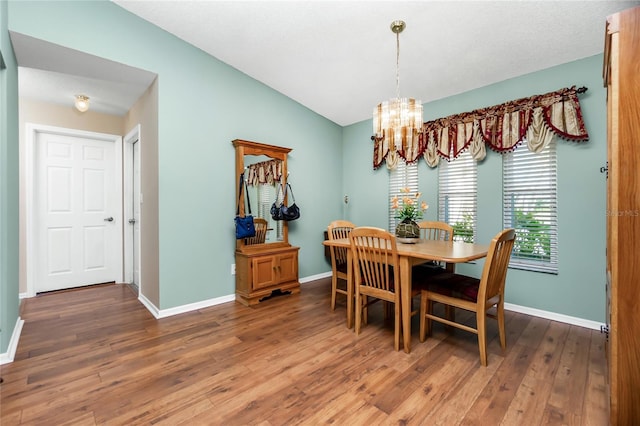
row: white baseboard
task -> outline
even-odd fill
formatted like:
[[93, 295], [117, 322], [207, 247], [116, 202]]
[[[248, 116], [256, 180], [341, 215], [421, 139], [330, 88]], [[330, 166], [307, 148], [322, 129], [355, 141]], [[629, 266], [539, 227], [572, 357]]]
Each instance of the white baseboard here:
[[[235, 301], [235, 294], [227, 295], [194, 303], [184, 305], [162, 310], [159, 309], [143, 295], [140, 293], [139, 298], [140, 302], [145, 306], [156, 319], [163, 318], [188, 312], [221, 304]], [[331, 277], [332, 272], [327, 272], [302, 278], [299, 280], [301, 284]]]
[[138, 299], [149, 311], [156, 319], [160, 318], [159, 309], [151, 302], [141, 293], [139, 293]]
[[184, 305], [162, 310], [159, 309], [143, 295], [139, 294], [139, 299], [144, 306], [148, 309], [153, 316], [157, 319], [168, 317], [184, 313], [217, 305], [230, 302], [235, 301], [235, 294], [223, 296], [189, 304]]
[[332, 272], [330, 271], [328, 272], [327, 272], [310, 276], [299, 279], [299, 281], [301, 284], [310, 282], [315, 281], [321, 279], [327, 278], [332, 276]]
[[22, 328], [23, 328], [24, 322], [20, 317], [18, 317], [7, 349], [8, 352], [0, 354], [0, 365], [13, 362], [17, 348]]
[[595, 321], [579, 318], [557, 313], [537, 309], [508, 303], [505, 303], [505, 310], [507, 310], [547, 319], [555, 321], [583, 327], [595, 330], [601, 330], [601, 328], [604, 324]]
[[24, 293], [19, 293], [19, 299], [24, 299], [28, 297], [26, 292]]

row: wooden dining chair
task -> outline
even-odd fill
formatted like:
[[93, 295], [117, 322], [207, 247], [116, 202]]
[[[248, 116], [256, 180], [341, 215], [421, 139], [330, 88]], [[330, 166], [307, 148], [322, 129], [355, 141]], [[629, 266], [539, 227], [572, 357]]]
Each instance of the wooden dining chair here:
[[248, 245], [261, 244], [265, 243], [266, 239], [267, 226], [268, 224], [266, 220], [262, 218], [258, 217], [254, 218], [255, 236], [245, 239], [245, 244]]
[[[458, 274], [440, 274], [428, 283], [427, 288], [421, 291], [420, 316], [420, 341], [424, 342], [427, 335], [431, 335], [431, 321], [433, 320], [477, 334], [481, 364], [487, 366], [486, 316], [497, 319], [498, 323], [500, 342], [502, 349], [506, 348], [504, 313], [504, 293], [507, 270], [515, 239], [515, 231], [511, 229], [505, 229], [499, 233], [492, 239], [485, 262], [481, 278], [479, 279]], [[432, 309], [434, 302], [476, 313], [476, 328], [471, 327], [434, 314]], [[495, 305], [497, 314], [489, 314], [488, 310]]]
[[[337, 294], [341, 294], [348, 296], [349, 285], [352, 285], [348, 282], [347, 275], [347, 248], [330, 247], [332, 270], [331, 303], [331, 309], [335, 311], [336, 299]], [[348, 238], [349, 234], [355, 227], [354, 223], [344, 220], [335, 220], [330, 223], [327, 229], [328, 239], [332, 240]], [[338, 286], [338, 279], [345, 282], [344, 289]], [[352, 290], [351, 294], [355, 294]]]
[[[400, 346], [400, 330], [401, 322], [400, 309], [399, 260], [395, 236], [383, 229], [371, 227], [356, 227], [349, 235], [353, 259], [353, 273], [355, 280], [356, 307], [355, 312], [355, 333], [359, 334], [363, 318], [363, 309], [366, 316], [368, 305], [380, 300], [393, 304], [394, 310], [394, 347], [397, 352]], [[370, 301], [369, 297], [375, 299]]]
[[[437, 221], [422, 221], [417, 223], [420, 229], [421, 239], [430, 240], [439, 240], [453, 242], [454, 230], [452, 226], [445, 222]], [[452, 263], [448, 264], [444, 262], [437, 262], [433, 261], [414, 266], [414, 272], [430, 275], [445, 272], [449, 272], [453, 273], [455, 265]]]

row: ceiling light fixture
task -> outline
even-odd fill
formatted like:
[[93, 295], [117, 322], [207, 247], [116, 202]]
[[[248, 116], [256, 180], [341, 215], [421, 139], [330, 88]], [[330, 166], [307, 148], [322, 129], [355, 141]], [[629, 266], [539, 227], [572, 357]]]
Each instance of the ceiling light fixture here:
[[396, 97], [387, 101], [382, 102], [375, 107], [373, 113], [373, 130], [376, 141], [386, 141], [390, 151], [400, 150], [412, 143], [413, 139], [422, 128], [423, 118], [423, 107], [421, 101], [413, 98], [400, 98], [399, 56], [400, 52], [399, 34], [405, 29], [406, 25], [404, 21], [397, 20], [392, 22], [390, 28], [396, 35], [397, 52], [396, 57]]
[[89, 97], [84, 95], [76, 95], [75, 104], [76, 109], [81, 112], [86, 112], [89, 108]]

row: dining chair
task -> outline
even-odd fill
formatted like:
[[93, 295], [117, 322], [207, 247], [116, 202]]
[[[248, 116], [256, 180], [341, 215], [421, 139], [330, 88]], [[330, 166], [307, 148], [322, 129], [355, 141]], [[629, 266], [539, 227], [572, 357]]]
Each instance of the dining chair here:
[[262, 218], [257, 217], [253, 218], [255, 230], [255, 236], [251, 237], [245, 239], [245, 244], [248, 245], [261, 244], [265, 243], [266, 239], [267, 226], [268, 224], [266, 220]]
[[[441, 274], [429, 281], [426, 289], [421, 290], [420, 317], [420, 341], [424, 342], [427, 335], [431, 335], [431, 321], [433, 320], [477, 334], [481, 365], [487, 366], [486, 320], [487, 316], [497, 319], [501, 346], [504, 351], [506, 347], [505, 325], [504, 318], [504, 293], [507, 270], [516, 235], [514, 229], [505, 229], [496, 235], [491, 242], [480, 279], [454, 273], [446, 274]], [[433, 314], [433, 306], [434, 302], [476, 313], [476, 328], [471, 327]], [[495, 305], [497, 314], [491, 314], [487, 311]]]
[[[430, 240], [439, 240], [453, 242], [454, 230], [452, 226], [445, 222], [437, 221], [422, 221], [417, 223], [420, 229], [421, 239]], [[421, 274], [425, 274], [429, 275], [436, 274], [443, 272], [454, 272], [455, 264], [442, 262], [431, 261], [418, 265], [414, 266], [414, 272]]]
[[[400, 330], [401, 322], [400, 309], [399, 260], [397, 248], [396, 237], [383, 229], [371, 227], [356, 227], [350, 232], [349, 236], [353, 259], [353, 273], [355, 280], [356, 307], [355, 314], [355, 333], [359, 334], [363, 318], [363, 308], [367, 316], [367, 307], [373, 303], [381, 300], [388, 303], [393, 303], [394, 309], [394, 347], [397, 352], [400, 346]], [[375, 299], [370, 302], [369, 297]]]
[[[330, 247], [331, 260], [332, 266], [331, 309], [335, 311], [336, 299], [337, 294], [341, 294], [348, 296], [349, 284], [347, 277], [347, 248]], [[354, 223], [344, 220], [335, 220], [330, 223], [327, 229], [328, 239], [332, 240], [348, 238], [349, 234], [355, 227]], [[345, 289], [338, 287], [338, 280], [345, 281]]]

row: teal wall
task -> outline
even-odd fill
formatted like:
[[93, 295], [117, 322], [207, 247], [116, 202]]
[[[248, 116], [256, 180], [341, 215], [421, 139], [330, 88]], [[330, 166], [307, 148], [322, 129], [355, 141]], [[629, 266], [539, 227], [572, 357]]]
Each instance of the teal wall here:
[[[558, 176], [559, 272], [555, 275], [510, 269], [508, 275], [506, 301], [518, 305], [600, 322], [605, 322], [605, 238], [606, 180], [599, 170], [606, 163], [606, 95], [601, 76], [603, 55], [591, 57], [540, 71], [440, 100], [425, 104], [425, 121], [572, 86], [586, 86], [589, 90], [579, 98], [590, 141], [578, 144], [557, 139]], [[388, 172], [385, 165], [376, 171], [372, 170], [371, 120], [344, 128], [343, 154], [346, 159], [344, 167], [344, 187], [352, 201], [349, 205], [347, 218], [355, 223], [387, 227], [387, 192]], [[478, 165], [478, 230], [477, 241], [487, 243], [502, 227], [501, 155], [487, 149], [487, 158]], [[430, 169], [424, 161], [419, 161], [420, 190], [430, 207], [425, 219], [437, 220], [437, 202], [438, 178], [437, 169]], [[459, 272], [480, 277], [483, 261], [473, 265], [462, 265], [457, 268]]]
[[19, 313], [18, 282], [18, 166], [18, 109], [17, 66], [7, 32], [8, 12], [6, 2], [0, 1], [0, 48], [6, 67], [0, 70], [0, 331], [0, 354], [6, 353]]
[[[341, 193], [326, 188], [342, 188], [342, 161], [340, 157], [342, 138], [341, 127], [190, 45], [107, 1], [59, 2], [9, 1], [9, 30], [153, 72], [158, 74], [159, 224], [160, 310], [233, 294], [235, 290], [235, 277], [230, 274], [230, 266], [234, 261], [235, 238], [233, 217], [235, 213], [234, 151], [230, 140], [238, 138], [293, 148], [289, 163], [290, 179], [303, 217], [290, 225], [290, 242], [300, 247], [300, 277], [310, 276], [328, 271], [322, 244], [325, 225], [341, 213]], [[83, 31], [74, 31], [79, 21], [83, 23]]]
[[[234, 259], [233, 217], [235, 209], [234, 154], [230, 140], [240, 138], [293, 148], [289, 162], [290, 178], [303, 217], [290, 225], [290, 241], [300, 247], [300, 277], [308, 277], [331, 270], [323, 255], [322, 232], [332, 219], [345, 218], [360, 224], [387, 227], [387, 169], [372, 170], [371, 120], [342, 128], [288, 98], [109, 2], [49, 2], [9, 1], [8, 29], [159, 74], [159, 181], [160, 309], [166, 309], [234, 293], [234, 278], [229, 272]], [[427, 120], [574, 85], [590, 87], [580, 99], [591, 140], [581, 145], [560, 141], [558, 145], [559, 179], [560, 272], [556, 275], [509, 270], [507, 301], [516, 304], [596, 321], [604, 321], [605, 179], [598, 171], [605, 161], [606, 114], [605, 95], [600, 76], [602, 56], [600, 55], [506, 81], [424, 105]], [[487, 241], [501, 229], [501, 157], [491, 151], [479, 167], [478, 241]], [[431, 207], [426, 218], [437, 218], [437, 172], [420, 162], [420, 187]], [[11, 105], [6, 111], [17, 111], [17, 81], [14, 69], [12, 77], [2, 76], [11, 94], [2, 93], [2, 101]], [[3, 150], [8, 145], [17, 159], [17, 149], [6, 141], [17, 140], [17, 118], [11, 118], [2, 135]], [[17, 278], [15, 286], [2, 283], [3, 312], [7, 312], [4, 295], [17, 299]], [[2, 210], [3, 244], [17, 253], [17, 237], [4, 239], [6, 210]], [[460, 271], [478, 276], [483, 262], [459, 267]], [[17, 176], [2, 197], [17, 197]], [[12, 226], [17, 220], [17, 211], [8, 212]], [[4, 56], [7, 31], [2, 28]], [[83, 21], [83, 32], [71, 30]], [[18, 318], [14, 306], [8, 318]], [[16, 175], [14, 160], [8, 173]], [[349, 196], [349, 204], [343, 202], [344, 194]]]

